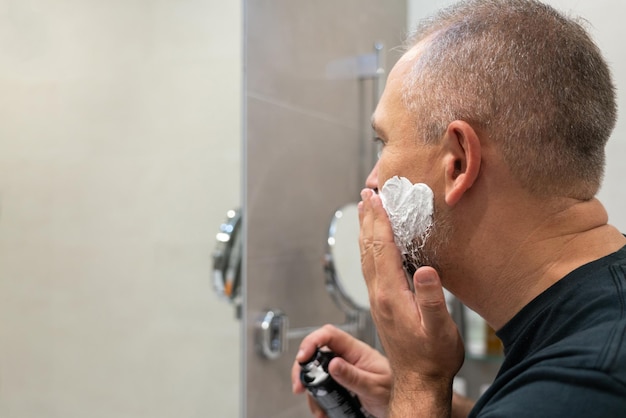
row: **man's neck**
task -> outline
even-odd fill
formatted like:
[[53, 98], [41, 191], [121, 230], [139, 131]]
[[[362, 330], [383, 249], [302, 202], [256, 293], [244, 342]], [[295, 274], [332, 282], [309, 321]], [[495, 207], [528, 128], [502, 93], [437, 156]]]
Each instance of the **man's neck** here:
[[626, 238], [615, 228], [607, 224], [608, 218], [605, 210], [599, 201], [594, 199], [584, 202], [566, 202], [548, 209], [518, 211], [509, 219], [503, 217], [497, 218], [497, 224], [485, 226], [494, 232], [492, 237], [481, 233], [482, 241], [479, 246], [482, 254], [467, 255], [468, 261], [461, 277], [454, 277], [459, 280], [459, 298], [482, 316], [495, 329], [499, 329], [527, 304], [536, 297], [576, 268], [615, 252], [626, 244]]

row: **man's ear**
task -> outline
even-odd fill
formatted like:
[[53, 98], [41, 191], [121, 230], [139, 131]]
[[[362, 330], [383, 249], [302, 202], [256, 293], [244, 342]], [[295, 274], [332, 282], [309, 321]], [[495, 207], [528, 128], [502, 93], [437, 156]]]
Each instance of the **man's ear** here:
[[456, 205], [463, 196], [465, 192], [473, 186], [479, 175], [481, 164], [481, 146], [480, 141], [476, 132], [467, 122], [456, 120], [449, 124], [443, 139], [445, 148], [444, 164], [445, 176], [445, 201], [447, 205], [452, 206]]

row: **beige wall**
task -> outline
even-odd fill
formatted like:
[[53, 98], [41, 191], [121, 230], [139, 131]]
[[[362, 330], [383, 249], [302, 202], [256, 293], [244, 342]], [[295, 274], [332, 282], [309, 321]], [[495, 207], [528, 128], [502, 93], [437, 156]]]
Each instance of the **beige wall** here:
[[237, 417], [239, 377], [239, 325], [231, 308], [214, 296], [210, 281], [211, 255], [218, 224], [228, 209], [240, 204], [241, 6], [239, 1], [197, 0], [148, 1], [0, 0], [0, 418], [99, 417]]

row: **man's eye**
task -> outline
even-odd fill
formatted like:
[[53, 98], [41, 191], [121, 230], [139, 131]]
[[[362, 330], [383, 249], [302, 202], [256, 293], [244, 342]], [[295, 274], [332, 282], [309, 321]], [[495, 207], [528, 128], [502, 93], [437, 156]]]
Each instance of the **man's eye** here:
[[381, 138], [377, 137], [375, 137], [374, 140], [376, 151], [377, 159], [380, 159], [385, 143]]

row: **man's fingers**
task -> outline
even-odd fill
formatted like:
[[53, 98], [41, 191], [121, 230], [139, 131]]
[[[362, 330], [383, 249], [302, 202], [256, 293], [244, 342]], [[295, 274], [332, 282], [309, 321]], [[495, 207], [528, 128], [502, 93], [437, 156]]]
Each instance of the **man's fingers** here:
[[[373, 252], [374, 260], [377, 276], [381, 279], [392, 278], [393, 283], [382, 283], [385, 288], [391, 290], [407, 290], [409, 287], [405, 279], [405, 274], [402, 265], [402, 257], [395, 243], [393, 231], [386, 211], [383, 207], [381, 197], [377, 195], [370, 198], [370, 202], [372, 209], [374, 219], [373, 234]], [[397, 282], [394, 280], [399, 277], [402, 279]]]
[[413, 278], [415, 287], [415, 294], [416, 300], [420, 313], [423, 326], [428, 333], [432, 335], [443, 329], [443, 328], [451, 319], [445, 302], [445, 298], [439, 276], [433, 268], [429, 267], [421, 267], [415, 273]]
[[361, 380], [358, 369], [354, 366], [350, 364], [340, 357], [336, 357], [329, 363], [329, 371], [331, 375], [340, 385], [353, 392], [357, 392], [360, 388]]
[[368, 189], [361, 190], [362, 201], [358, 204], [359, 214], [359, 221], [360, 227], [359, 242], [361, 258], [363, 269], [368, 269], [371, 259], [368, 255], [371, 247], [373, 232], [373, 216], [369, 199], [373, 195], [373, 191]]
[[316, 349], [320, 347], [327, 347], [340, 357], [353, 364], [358, 361], [363, 352], [365, 344], [346, 332], [338, 328], [331, 325], [325, 325], [305, 337], [301, 343], [294, 363], [292, 367], [292, 389], [294, 393], [302, 393], [304, 388], [300, 381], [300, 367], [299, 363], [308, 361], [314, 354]]
[[292, 381], [292, 391], [294, 394], [298, 394], [302, 393], [306, 390], [300, 380], [300, 366], [298, 362], [299, 361], [295, 361], [292, 367], [291, 375]]
[[[365, 189], [361, 194], [363, 200], [360, 204], [360, 238], [361, 258], [364, 275], [370, 294], [378, 294], [383, 290], [391, 294], [398, 289], [403, 291], [409, 288], [405, 280], [389, 283], [384, 282], [388, 278], [394, 280], [398, 277], [405, 278], [401, 255], [395, 243], [393, 231], [380, 197], [371, 190]], [[392, 288], [388, 287], [391, 283]]]

